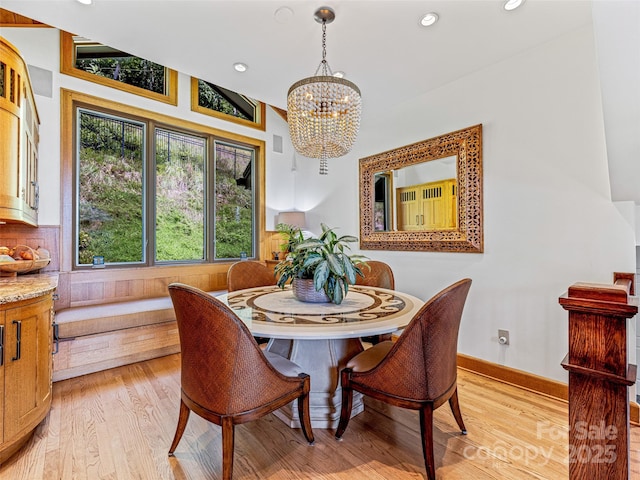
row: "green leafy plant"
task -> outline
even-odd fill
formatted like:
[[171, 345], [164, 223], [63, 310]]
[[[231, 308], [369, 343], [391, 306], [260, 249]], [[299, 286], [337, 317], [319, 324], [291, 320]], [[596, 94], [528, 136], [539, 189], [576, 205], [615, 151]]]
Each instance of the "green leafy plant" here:
[[280, 239], [285, 241], [280, 246], [280, 252], [283, 254], [281, 258], [284, 260], [287, 254], [295, 249], [296, 246], [304, 241], [304, 237], [300, 228], [288, 224], [280, 223], [276, 225], [276, 229], [280, 234]]
[[350, 249], [349, 244], [358, 241], [357, 237], [346, 235], [338, 237], [334, 230], [322, 224], [322, 233], [319, 238], [304, 238], [300, 229], [295, 227], [281, 224], [277, 227], [281, 234], [288, 235], [287, 245], [289, 252], [285, 260], [281, 261], [275, 268], [275, 273], [278, 277], [277, 285], [283, 289], [287, 283], [296, 279], [313, 279], [316, 291], [324, 290], [332, 303], [340, 304], [348, 292], [349, 285], [356, 283], [356, 275], [364, 276], [359, 267], [368, 259], [361, 255], [348, 255], [345, 251]]

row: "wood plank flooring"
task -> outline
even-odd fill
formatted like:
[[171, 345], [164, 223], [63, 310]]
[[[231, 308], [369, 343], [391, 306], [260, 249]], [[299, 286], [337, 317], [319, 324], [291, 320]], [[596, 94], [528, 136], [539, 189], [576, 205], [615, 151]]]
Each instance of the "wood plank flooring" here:
[[[55, 383], [52, 410], [25, 448], [0, 467], [0, 480], [61, 480], [74, 479], [147, 480], [184, 480], [221, 479], [221, 429], [192, 414], [184, 436], [173, 458], [168, 457], [167, 451], [176, 427], [179, 402], [179, 354], [160, 358]], [[567, 404], [461, 370], [459, 374], [459, 395], [462, 412], [469, 434], [460, 436], [448, 405], [442, 407], [435, 412], [435, 453], [437, 479], [510, 480], [542, 479], [555, 480], [568, 478]], [[426, 478], [423, 461], [416, 413], [387, 406], [368, 399], [366, 411], [352, 419], [342, 441], [335, 441], [332, 430], [315, 429], [316, 444], [308, 447], [300, 430], [291, 430], [273, 415], [236, 428], [234, 479], [408, 480]], [[640, 478], [640, 427], [631, 427], [631, 479]]]

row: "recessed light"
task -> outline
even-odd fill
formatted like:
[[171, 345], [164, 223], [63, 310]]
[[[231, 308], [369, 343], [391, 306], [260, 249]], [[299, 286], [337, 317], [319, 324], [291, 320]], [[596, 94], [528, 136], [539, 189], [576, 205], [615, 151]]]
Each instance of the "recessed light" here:
[[420, 20], [420, 24], [425, 27], [430, 26], [434, 24], [438, 21], [439, 17], [438, 14], [434, 13], [433, 11], [422, 16]]
[[345, 77], [345, 73], [342, 71], [337, 71], [333, 73], [333, 76], [337, 78], [343, 78]]
[[92, 4], [92, 0], [76, 0], [80, 3], [85, 5], [89, 5]]
[[248, 66], [246, 64], [239, 62], [233, 64], [233, 66], [236, 71], [241, 72], [245, 72], [248, 68]]
[[294, 14], [293, 10], [288, 7], [284, 6], [275, 10], [274, 17], [277, 23], [284, 24], [288, 23], [290, 21]]
[[521, 6], [524, 2], [524, 0], [506, 0], [503, 5], [503, 8], [507, 11], [511, 11], [516, 9]]

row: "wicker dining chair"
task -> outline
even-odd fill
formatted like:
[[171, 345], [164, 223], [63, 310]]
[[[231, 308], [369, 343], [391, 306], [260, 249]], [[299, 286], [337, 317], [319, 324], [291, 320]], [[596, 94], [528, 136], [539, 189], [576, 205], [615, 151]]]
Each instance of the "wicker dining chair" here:
[[[228, 292], [233, 292], [239, 290], [265, 286], [276, 285], [276, 278], [272, 269], [257, 261], [248, 260], [246, 261], [240, 261], [232, 264], [227, 273], [227, 288]], [[264, 337], [254, 337], [257, 342], [265, 349], [269, 339]]]
[[[395, 289], [395, 283], [393, 271], [388, 264], [380, 261], [370, 260], [366, 260], [366, 265], [361, 267], [364, 277], [356, 274], [356, 285], [378, 287], [392, 290]], [[365, 345], [374, 345], [383, 341], [391, 339], [391, 334], [385, 334], [381, 335], [367, 336], [361, 338]]]
[[369, 266], [362, 265], [361, 269], [364, 275], [364, 277], [357, 275], [355, 285], [371, 286], [395, 290], [395, 284], [393, 272], [390, 266], [384, 262], [372, 260], [367, 260], [365, 264]]
[[260, 262], [248, 260], [246, 261], [240, 261], [232, 264], [227, 273], [227, 290], [231, 292], [243, 289], [272, 285], [276, 285], [276, 278], [272, 269], [268, 268]]
[[232, 478], [234, 446], [234, 425], [256, 420], [297, 399], [300, 423], [308, 443], [313, 445], [314, 437], [310, 420], [309, 403], [310, 377], [302, 372], [298, 365], [278, 355], [261, 350], [246, 326], [230, 308], [214, 297], [196, 288], [177, 283], [168, 285], [178, 324], [181, 352], [181, 398], [178, 422], [174, 438], [168, 453], [172, 456], [183, 435], [191, 410], [203, 418], [222, 427], [222, 479], [228, 480]]
[[344, 433], [351, 415], [353, 389], [394, 406], [410, 409], [419, 410], [424, 462], [429, 480], [436, 480], [433, 447], [433, 411], [448, 400], [456, 422], [464, 435], [466, 431], [459, 406], [457, 391], [457, 341], [462, 312], [471, 283], [471, 279], [464, 279], [439, 292], [419, 310], [396, 342], [384, 341], [353, 357], [341, 372], [342, 394], [342, 406], [340, 420], [335, 436], [339, 439]]

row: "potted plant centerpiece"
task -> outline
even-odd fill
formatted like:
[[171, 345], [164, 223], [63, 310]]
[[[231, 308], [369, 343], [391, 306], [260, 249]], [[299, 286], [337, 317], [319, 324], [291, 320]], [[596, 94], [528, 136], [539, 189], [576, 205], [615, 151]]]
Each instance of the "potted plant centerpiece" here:
[[286, 258], [275, 266], [275, 273], [278, 277], [277, 285], [283, 288], [291, 280], [294, 294], [300, 301], [315, 302], [329, 302], [340, 304], [348, 292], [349, 285], [355, 283], [357, 275], [364, 276], [358, 265], [366, 261], [366, 257], [359, 255], [348, 255], [344, 250], [350, 250], [349, 244], [358, 241], [356, 237], [348, 235], [338, 237], [334, 230], [322, 224], [322, 233], [319, 238], [304, 238], [301, 229], [284, 225], [279, 225], [278, 230], [288, 236], [287, 244], [289, 252]]

